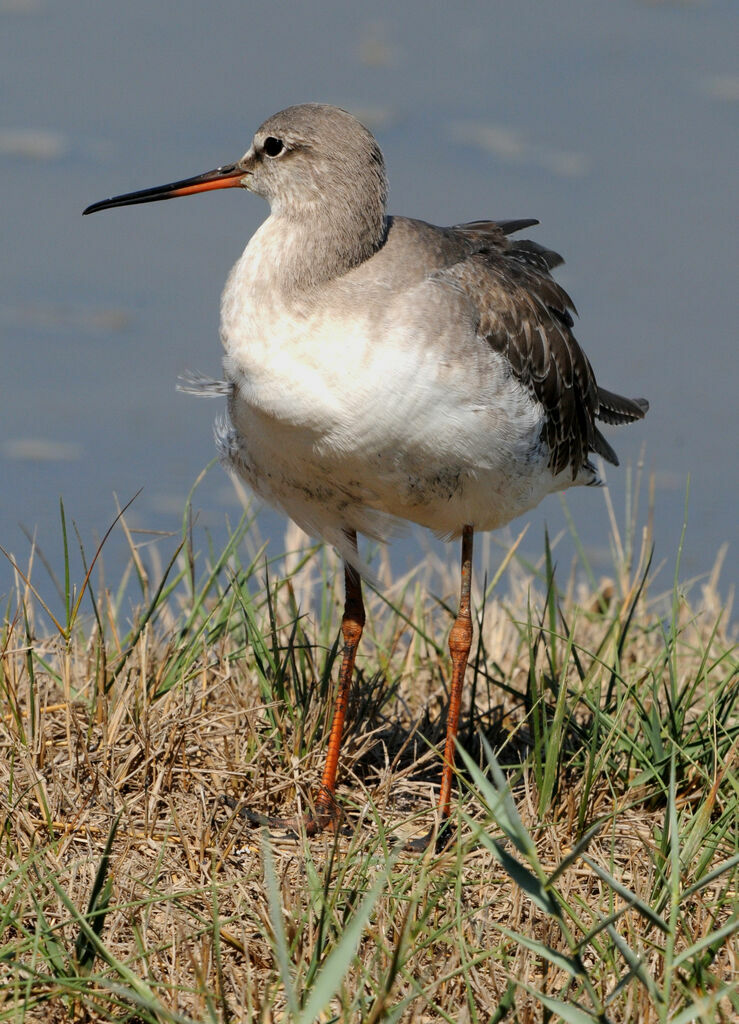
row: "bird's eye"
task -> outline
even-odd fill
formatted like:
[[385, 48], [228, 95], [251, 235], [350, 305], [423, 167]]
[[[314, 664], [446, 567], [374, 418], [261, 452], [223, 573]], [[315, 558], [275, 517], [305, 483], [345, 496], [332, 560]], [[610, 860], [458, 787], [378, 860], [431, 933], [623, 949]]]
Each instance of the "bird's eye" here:
[[274, 157], [278, 155], [283, 151], [284, 147], [283, 140], [270, 136], [265, 139], [263, 145], [263, 150], [266, 155], [270, 157]]

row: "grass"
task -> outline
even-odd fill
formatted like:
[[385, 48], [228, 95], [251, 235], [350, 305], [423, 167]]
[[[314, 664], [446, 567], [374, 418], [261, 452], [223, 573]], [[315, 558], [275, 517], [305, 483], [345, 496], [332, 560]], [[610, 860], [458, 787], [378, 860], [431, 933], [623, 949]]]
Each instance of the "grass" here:
[[290, 814], [309, 803], [318, 783], [330, 723], [327, 710], [337, 669], [341, 577], [331, 552], [312, 549], [289, 531], [285, 559], [268, 561], [245, 518], [223, 552], [195, 553], [187, 514], [180, 544], [167, 564], [147, 569], [132, 537], [130, 571], [140, 599], [131, 612], [125, 579], [116, 593], [96, 589], [96, 568], [82, 555], [81, 579], [73, 583], [71, 538], [62, 512], [65, 577], [53, 599], [43, 598], [34, 580], [39, 553], [33, 549], [6, 601], [0, 643], [0, 780], [0, 1021], [240, 1022], [399, 1021], [729, 1022], [739, 1015], [737, 972], [739, 833], [737, 761], [739, 672], [727, 605], [717, 597], [717, 572], [700, 584], [659, 589], [650, 562], [648, 530], [639, 545], [633, 511], [623, 538], [613, 517], [614, 577], [599, 581], [584, 558], [562, 584], [548, 539], [540, 564], [524, 566], [513, 546], [485, 595], [477, 594], [478, 619], [463, 719], [454, 827], [446, 850], [411, 856], [396, 839], [426, 831], [432, 821], [448, 667], [444, 644], [457, 589], [456, 574], [432, 566], [396, 580], [381, 566], [382, 590], [367, 595], [368, 619], [341, 763], [339, 796], [348, 813], [349, 834], [297, 839], [252, 829], [223, 800], [224, 793], [264, 813]]

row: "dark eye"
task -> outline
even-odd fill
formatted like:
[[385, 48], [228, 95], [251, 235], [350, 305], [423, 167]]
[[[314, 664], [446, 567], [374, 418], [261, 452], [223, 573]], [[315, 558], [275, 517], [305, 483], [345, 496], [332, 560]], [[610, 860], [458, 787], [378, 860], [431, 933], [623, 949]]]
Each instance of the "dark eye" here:
[[281, 139], [269, 136], [265, 139], [263, 145], [263, 151], [267, 156], [272, 157], [279, 155], [284, 150], [284, 145]]

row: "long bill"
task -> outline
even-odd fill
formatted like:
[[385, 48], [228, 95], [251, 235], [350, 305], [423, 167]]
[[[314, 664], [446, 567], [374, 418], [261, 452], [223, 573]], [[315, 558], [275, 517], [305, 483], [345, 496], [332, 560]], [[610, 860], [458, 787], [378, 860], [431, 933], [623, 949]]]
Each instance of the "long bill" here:
[[200, 175], [156, 187], [117, 196], [92, 204], [83, 211], [84, 215], [106, 209], [159, 201], [216, 189], [236, 187], [245, 187], [245, 182], [248, 176], [247, 172], [237, 164], [217, 168]]

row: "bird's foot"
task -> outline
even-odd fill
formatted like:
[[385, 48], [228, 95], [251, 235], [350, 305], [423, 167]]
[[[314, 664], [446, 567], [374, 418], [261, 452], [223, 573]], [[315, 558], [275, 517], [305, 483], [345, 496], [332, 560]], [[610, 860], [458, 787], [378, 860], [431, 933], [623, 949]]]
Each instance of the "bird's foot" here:
[[407, 839], [403, 845], [404, 851], [415, 853], [424, 853], [431, 845], [438, 854], [448, 847], [454, 835], [454, 831], [448, 817], [443, 817], [438, 826], [434, 825], [425, 835], [412, 839]]
[[[303, 834], [312, 838], [325, 830], [341, 836], [350, 836], [354, 833], [346, 818], [345, 813], [330, 793], [322, 791], [317, 798], [312, 812], [285, 818], [267, 815], [251, 810], [235, 798], [227, 794], [221, 795], [221, 802], [250, 825], [287, 832], [287, 837], [298, 840]], [[455, 833], [448, 817], [443, 817], [439, 823], [434, 825], [426, 834], [415, 838], [398, 841], [406, 852], [419, 854], [424, 853], [431, 847], [439, 854], [450, 845]]]
[[286, 818], [265, 815], [243, 806], [240, 801], [227, 794], [222, 794], [221, 801], [251, 825], [286, 831], [291, 838], [299, 838], [301, 834], [313, 836], [325, 830], [329, 830], [342, 835], [352, 835], [352, 830], [344, 821], [344, 813], [331, 794], [321, 793], [316, 801], [315, 811]]

